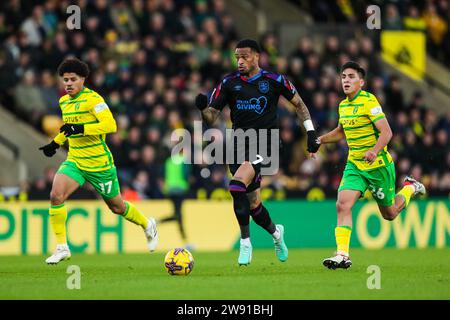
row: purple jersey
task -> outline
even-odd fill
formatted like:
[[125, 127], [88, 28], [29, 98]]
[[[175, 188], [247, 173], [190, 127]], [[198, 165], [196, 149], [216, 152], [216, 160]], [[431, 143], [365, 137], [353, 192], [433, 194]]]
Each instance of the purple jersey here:
[[294, 97], [296, 90], [292, 83], [282, 75], [271, 73], [262, 69], [259, 73], [250, 78], [242, 76], [238, 71], [227, 75], [213, 91], [210, 100], [210, 106], [218, 110], [222, 110], [228, 103], [231, 111], [231, 118], [234, 128], [251, 129], [270, 129], [277, 128], [277, 108], [280, 95], [285, 97], [289, 101]]

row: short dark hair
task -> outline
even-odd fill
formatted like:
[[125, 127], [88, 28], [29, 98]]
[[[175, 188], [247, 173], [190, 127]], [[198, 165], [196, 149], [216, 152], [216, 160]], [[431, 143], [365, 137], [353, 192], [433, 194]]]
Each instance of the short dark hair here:
[[258, 42], [252, 39], [245, 39], [241, 40], [237, 43], [236, 48], [247, 48], [247, 47], [258, 53], [261, 53], [261, 50], [259, 45]]
[[74, 73], [78, 75], [79, 76], [86, 78], [88, 77], [90, 71], [88, 65], [84, 62], [76, 58], [68, 58], [63, 61], [59, 66], [57, 71], [59, 75], [59, 76], [63, 76], [64, 73]]
[[364, 78], [366, 74], [365, 70], [357, 63], [353, 61], [348, 61], [343, 65], [341, 69], [341, 74], [345, 69], [350, 68], [356, 70], [360, 77], [364, 79]]

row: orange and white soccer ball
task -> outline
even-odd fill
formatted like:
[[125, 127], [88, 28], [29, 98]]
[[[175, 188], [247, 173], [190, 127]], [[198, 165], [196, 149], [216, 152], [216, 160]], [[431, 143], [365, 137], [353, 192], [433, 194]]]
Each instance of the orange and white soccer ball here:
[[194, 259], [191, 253], [187, 249], [181, 248], [174, 248], [167, 253], [164, 260], [164, 267], [167, 272], [171, 275], [189, 275], [194, 267]]

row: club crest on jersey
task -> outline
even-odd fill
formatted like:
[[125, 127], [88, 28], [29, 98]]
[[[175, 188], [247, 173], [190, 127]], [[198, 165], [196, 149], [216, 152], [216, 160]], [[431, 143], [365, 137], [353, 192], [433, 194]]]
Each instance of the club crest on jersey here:
[[359, 107], [357, 106], [355, 106], [353, 110], [353, 114], [357, 114], [358, 110]]
[[269, 82], [265, 80], [261, 81], [259, 81], [258, 86], [259, 91], [264, 94], [267, 93], [268, 93], [269, 89]]

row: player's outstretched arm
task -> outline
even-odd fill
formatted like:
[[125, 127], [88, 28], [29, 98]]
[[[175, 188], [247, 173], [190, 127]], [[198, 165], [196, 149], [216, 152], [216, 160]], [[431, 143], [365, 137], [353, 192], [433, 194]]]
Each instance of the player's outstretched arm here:
[[198, 94], [195, 100], [195, 104], [197, 108], [201, 111], [203, 121], [204, 121], [209, 125], [210, 125], [214, 124], [220, 113], [220, 111], [214, 108], [208, 106], [207, 96], [202, 94]]
[[319, 137], [319, 139], [321, 144], [334, 143], [339, 141], [345, 138], [345, 135], [343, 129], [341, 125], [338, 125], [335, 129]]
[[[333, 143], [337, 142], [346, 137], [345, 136], [343, 129], [339, 124], [335, 129], [323, 135], [318, 138], [318, 141], [320, 144]], [[315, 153], [310, 153], [311, 158], [315, 158]]]
[[45, 156], [50, 157], [54, 156], [56, 154], [56, 150], [62, 145], [63, 145], [67, 138], [63, 133], [59, 133], [50, 143], [46, 145], [39, 148], [39, 150], [42, 150], [45, 155]]
[[50, 157], [54, 156], [56, 152], [56, 150], [61, 146], [58, 144], [53, 140], [48, 144], [39, 148], [39, 150], [42, 150], [45, 155], [45, 156]]
[[372, 149], [367, 151], [364, 157], [366, 161], [370, 163], [371, 164], [376, 159], [378, 154], [381, 150], [385, 148], [391, 139], [393, 134], [389, 124], [386, 118], [383, 118], [376, 121], [375, 124], [379, 132], [379, 136], [376, 144]]
[[297, 114], [300, 120], [302, 121], [308, 136], [307, 150], [311, 153], [316, 153], [320, 146], [320, 142], [317, 137], [311, 118], [309, 111], [307, 107], [303, 101], [298, 93], [296, 92], [293, 97], [290, 101], [294, 106]]

